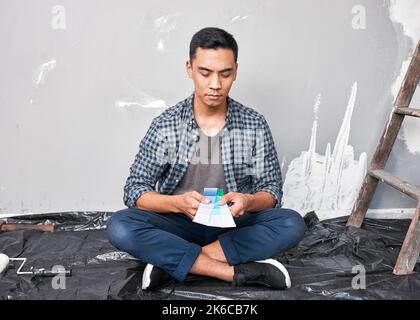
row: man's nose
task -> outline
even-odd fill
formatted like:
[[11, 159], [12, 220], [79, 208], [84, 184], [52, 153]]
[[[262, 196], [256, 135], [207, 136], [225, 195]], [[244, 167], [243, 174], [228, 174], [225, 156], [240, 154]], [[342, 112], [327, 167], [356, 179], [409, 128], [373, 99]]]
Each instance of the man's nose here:
[[210, 85], [210, 89], [217, 90], [221, 88], [221, 82], [218, 75], [214, 75], [211, 79]]

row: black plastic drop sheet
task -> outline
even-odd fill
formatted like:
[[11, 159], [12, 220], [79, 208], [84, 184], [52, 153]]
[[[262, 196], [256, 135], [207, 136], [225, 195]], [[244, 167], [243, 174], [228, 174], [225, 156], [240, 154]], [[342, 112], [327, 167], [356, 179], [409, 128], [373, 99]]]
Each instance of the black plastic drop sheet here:
[[[315, 212], [308, 213], [304, 218], [308, 228], [304, 238], [298, 246], [275, 257], [286, 266], [292, 279], [292, 288], [283, 292], [263, 287], [233, 287], [230, 283], [209, 278], [190, 275], [184, 283], [177, 283], [154, 292], [141, 291], [141, 282], [144, 263], [110, 245], [106, 237], [106, 223], [112, 212], [68, 212], [19, 216], [6, 219], [8, 223], [55, 224], [55, 230], [52, 234], [31, 230], [22, 230], [0, 233], [0, 251], [11, 258], [24, 257], [27, 261], [22, 271], [30, 270], [31, 267], [50, 269], [58, 265], [72, 270], [72, 276], [66, 278], [59, 288], [53, 286], [51, 277], [43, 277], [32, 275], [17, 275], [18, 262], [11, 262], [9, 266], [0, 276], [0, 299], [12, 300], [19, 299], [51, 300], [58, 299], [127, 299], [137, 300], [154, 299], [304, 299], [349, 299], [353, 300], [376, 299], [420, 299], [420, 284], [419, 259], [412, 274], [404, 276], [395, 276], [392, 271], [410, 222], [409, 220], [393, 220], [365, 219], [363, 227], [359, 229], [345, 227], [347, 216], [318, 222]], [[365, 289], [355, 277], [361, 275], [361, 269], [365, 274]]]

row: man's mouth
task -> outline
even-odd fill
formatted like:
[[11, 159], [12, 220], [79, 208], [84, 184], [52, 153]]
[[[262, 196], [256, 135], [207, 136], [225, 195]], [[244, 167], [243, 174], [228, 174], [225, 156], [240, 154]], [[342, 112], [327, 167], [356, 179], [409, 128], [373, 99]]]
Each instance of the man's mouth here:
[[223, 96], [221, 95], [217, 95], [207, 94], [207, 96], [211, 99], [218, 99]]

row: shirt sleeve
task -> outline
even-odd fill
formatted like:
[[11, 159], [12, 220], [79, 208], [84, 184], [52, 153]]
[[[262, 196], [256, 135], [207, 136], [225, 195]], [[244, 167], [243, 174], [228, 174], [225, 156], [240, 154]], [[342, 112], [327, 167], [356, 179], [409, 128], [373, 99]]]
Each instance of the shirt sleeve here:
[[280, 207], [283, 193], [282, 190], [282, 176], [274, 141], [268, 124], [264, 117], [262, 117], [262, 123], [261, 127], [257, 132], [254, 162], [253, 164], [254, 170], [253, 179], [253, 187], [254, 193], [261, 191], [264, 191], [270, 193], [276, 201], [275, 207]]
[[162, 157], [165, 153], [165, 141], [161, 135], [155, 119], [149, 128], [145, 136], [140, 143], [138, 152], [135, 157], [134, 161], [130, 168], [130, 172], [124, 187], [124, 195], [123, 200], [125, 205], [130, 208], [135, 208], [137, 199], [141, 197], [145, 193], [152, 191], [155, 191], [155, 186], [166, 165], [166, 161]]

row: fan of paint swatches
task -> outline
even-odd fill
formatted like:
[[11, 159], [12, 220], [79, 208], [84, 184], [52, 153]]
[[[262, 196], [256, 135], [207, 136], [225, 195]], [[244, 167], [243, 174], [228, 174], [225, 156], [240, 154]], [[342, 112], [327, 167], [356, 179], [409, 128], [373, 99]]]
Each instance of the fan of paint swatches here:
[[223, 189], [215, 188], [204, 188], [204, 196], [210, 200], [210, 204], [200, 203], [199, 207], [193, 220], [194, 222], [202, 224], [209, 226], [227, 228], [232, 227], [236, 227], [236, 225], [227, 204], [221, 205], [217, 204], [224, 193]]

